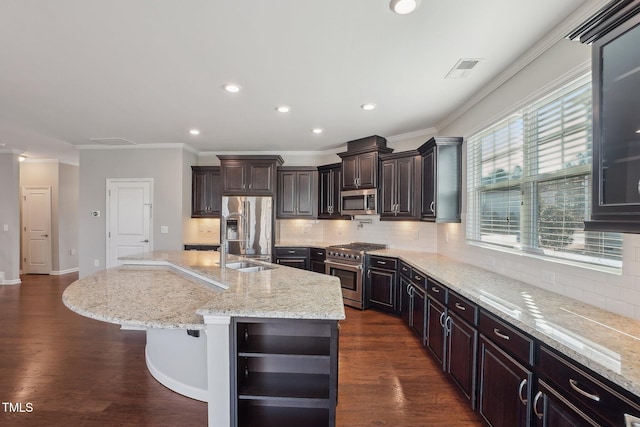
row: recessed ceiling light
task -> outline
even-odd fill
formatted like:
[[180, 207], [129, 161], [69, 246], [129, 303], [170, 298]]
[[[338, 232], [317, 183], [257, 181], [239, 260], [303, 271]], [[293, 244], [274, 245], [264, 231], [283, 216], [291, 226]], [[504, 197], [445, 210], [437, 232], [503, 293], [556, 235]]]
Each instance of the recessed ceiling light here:
[[191, 135], [199, 135], [200, 133], [200, 131], [196, 129], [193, 129], [189, 130], [189, 132]]
[[312, 133], [317, 134], [321, 134], [323, 133], [323, 129], [319, 128], [314, 128], [313, 130], [312, 128]]
[[291, 108], [290, 107], [285, 105], [281, 105], [276, 108], [277, 111], [281, 113], [285, 113], [290, 112]]
[[394, 12], [398, 14], [403, 15], [411, 13], [419, 6], [420, 0], [391, 0], [389, 7]]
[[636, 134], [640, 134], [640, 129], [639, 129], [635, 131]]
[[361, 109], [365, 110], [366, 111], [370, 111], [375, 109], [376, 108], [376, 104], [372, 103], [366, 103], [361, 105]]
[[223, 87], [225, 91], [232, 93], [236, 93], [240, 91], [240, 86], [236, 84], [230, 83], [228, 83], [223, 86]]

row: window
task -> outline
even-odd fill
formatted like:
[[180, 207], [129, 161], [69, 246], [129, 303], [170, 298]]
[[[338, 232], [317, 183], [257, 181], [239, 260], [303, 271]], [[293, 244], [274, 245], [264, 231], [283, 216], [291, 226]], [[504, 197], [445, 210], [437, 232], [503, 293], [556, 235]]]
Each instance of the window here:
[[622, 267], [622, 236], [618, 233], [585, 232], [583, 221], [591, 216], [591, 87], [589, 77], [582, 77], [467, 139], [468, 185], [467, 241], [510, 248], [518, 251], [556, 258], [615, 267]]

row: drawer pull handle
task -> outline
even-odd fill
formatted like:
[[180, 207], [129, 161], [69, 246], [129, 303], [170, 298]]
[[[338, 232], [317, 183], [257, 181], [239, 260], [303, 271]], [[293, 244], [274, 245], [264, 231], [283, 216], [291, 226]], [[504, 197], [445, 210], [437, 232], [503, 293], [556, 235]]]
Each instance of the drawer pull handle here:
[[522, 393], [523, 390], [527, 383], [527, 379], [526, 378], [522, 380], [519, 386], [518, 392], [519, 398], [523, 405], [526, 406], [528, 401], [526, 397], [523, 398]]
[[288, 253], [290, 254], [294, 254], [297, 252], [294, 250], [288, 250]]
[[384, 261], [379, 261], [378, 259], [377, 264], [384, 265], [386, 265], [386, 262]]
[[538, 411], [538, 402], [542, 396], [543, 395], [542, 391], [538, 391], [538, 392], [535, 397], [533, 403], [533, 408], [534, 414], [539, 418], [537, 419], [542, 419], [544, 415], [544, 413]]
[[439, 293], [440, 291], [440, 289], [436, 287], [432, 287], [432, 291], [435, 293]]
[[418, 275], [414, 276], [415, 280], [420, 281], [423, 279], [421, 276], [416, 276]]
[[509, 336], [502, 333], [500, 331], [498, 328], [494, 328], [493, 333], [500, 338], [504, 339], [505, 340], [510, 340], [510, 338]]
[[577, 381], [573, 379], [569, 379], [569, 383], [572, 389], [574, 390], [580, 394], [596, 402], [600, 402], [600, 397], [596, 394], [589, 393], [579, 388], [578, 383]]
[[457, 302], [456, 301], [455, 306], [456, 308], [462, 311], [466, 311], [466, 307], [462, 305]]

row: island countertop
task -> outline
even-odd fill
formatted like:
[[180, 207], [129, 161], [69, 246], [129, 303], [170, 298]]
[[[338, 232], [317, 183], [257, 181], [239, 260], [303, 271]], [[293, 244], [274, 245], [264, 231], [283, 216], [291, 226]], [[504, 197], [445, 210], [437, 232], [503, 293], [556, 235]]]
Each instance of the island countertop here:
[[80, 279], [69, 286], [63, 294], [63, 302], [71, 310], [88, 317], [109, 322], [146, 327], [204, 329], [203, 315], [238, 317], [343, 320], [345, 315], [339, 278], [287, 267], [269, 264], [272, 269], [255, 272], [241, 272], [228, 268], [219, 268], [219, 252], [181, 251], [154, 251], [124, 258], [125, 265], [100, 272]]

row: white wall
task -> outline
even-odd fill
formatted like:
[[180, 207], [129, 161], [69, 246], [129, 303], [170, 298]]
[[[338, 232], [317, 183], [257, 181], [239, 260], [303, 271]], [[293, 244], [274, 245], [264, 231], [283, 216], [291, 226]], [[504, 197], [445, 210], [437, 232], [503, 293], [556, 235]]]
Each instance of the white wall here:
[[[182, 249], [183, 225], [185, 218], [185, 199], [183, 193], [187, 188], [185, 181], [185, 156], [192, 156], [182, 148], [153, 148], [137, 147], [133, 149], [80, 149], [79, 233], [80, 274], [81, 278], [104, 268], [106, 260], [106, 178], [153, 178], [153, 241], [155, 250]], [[169, 234], [160, 234], [160, 226], [168, 226]], [[90, 215], [95, 209], [103, 213], [98, 218]], [[94, 260], [98, 260], [100, 267], [94, 267]]]
[[[0, 151], [0, 272], [0, 284], [16, 284], [20, 283], [20, 255], [19, 251], [20, 243], [20, 221], [19, 198], [19, 165], [17, 153]], [[6, 225], [7, 231], [4, 230]]]

